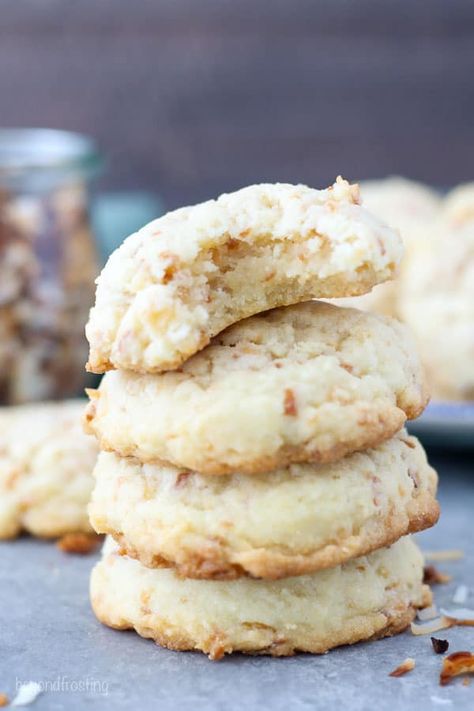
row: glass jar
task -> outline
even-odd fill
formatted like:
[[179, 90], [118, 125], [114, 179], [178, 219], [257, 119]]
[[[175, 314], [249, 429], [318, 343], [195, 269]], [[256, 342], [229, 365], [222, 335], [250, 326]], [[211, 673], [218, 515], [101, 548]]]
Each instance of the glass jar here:
[[100, 168], [100, 159], [93, 142], [85, 136], [67, 132], [47, 129], [0, 129], [0, 404], [69, 397], [78, 394], [86, 382], [84, 366], [87, 359], [87, 346], [84, 335], [84, 327], [94, 296], [94, 280], [98, 271], [98, 261], [88, 213], [90, 184]]

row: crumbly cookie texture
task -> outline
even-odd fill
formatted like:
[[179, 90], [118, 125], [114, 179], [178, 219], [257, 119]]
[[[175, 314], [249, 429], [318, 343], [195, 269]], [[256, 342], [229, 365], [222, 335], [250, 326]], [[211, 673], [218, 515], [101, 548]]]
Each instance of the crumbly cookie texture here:
[[84, 400], [59, 403], [48, 403], [4, 408], [0, 409], [0, 539], [13, 538], [23, 530], [41, 537], [56, 537], [70, 532], [91, 531], [87, 513], [87, 507], [93, 484], [92, 472], [97, 456], [97, 446], [93, 438], [84, 434], [81, 425], [81, 417], [84, 407]]
[[435, 249], [431, 243], [420, 244], [403, 273], [401, 285], [400, 312], [403, 319], [415, 335], [420, 353], [434, 397], [438, 399], [473, 400], [474, 396], [474, 221], [467, 220], [455, 228], [444, 222], [444, 231], [437, 241]]
[[88, 369], [98, 373], [117, 368], [146, 372], [158, 372], [176, 368], [207, 344], [213, 336], [239, 320], [269, 309], [315, 298], [348, 296], [366, 293], [376, 284], [392, 278], [402, 255], [402, 244], [399, 236], [360, 205], [358, 187], [339, 178], [334, 185], [324, 190], [315, 190], [302, 185], [266, 184], [251, 186], [196, 206], [179, 209], [151, 223], [127, 239], [110, 258], [97, 282], [96, 303], [91, 312], [86, 331], [90, 346]]
[[408, 626], [418, 608], [430, 604], [430, 592], [422, 583], [423, 563], [421, 552], [409, 538], [404, 538], [391, 547], [354, 560], [345, 565], [308, 575], [277, 581], [259, 581], [246, 578], [232, 581], [206, 581], [179, 578], [171, 569], [152, 569], [144, 567], [138, 561], [119, 555], [108, 542], [103, 559], [93, 570], [91, 582], [91, 600], [94, 611], [99, 620], [108, 626], [120, 629], [134, 628], [141, 636], [151, 638], [163, 646], [178, 650], [201, 650], [215, 660], [230, 652], [287, 656], [298, 652], [323, 653], [336, 646], [395, 634]]
[[413, 340], [406, 328], [397, 321], [351, 309], [345, 309], [314, 301], [259, 314], [231, 327], [177, 371], [160, 374], [140, 374], [118, 371], [107, 373], [98, 391], [89, 391], [91, 401], [86, 414], [86, 427], [98, 437], [101, 447], [145, 461], [163, 461], [209, 474], [225, 474], [238, 470], [246, 473], [263, 472], [296, 461], [331, 461], [389, 438], [402, 427], [406, 419], [418, 416], [428, 400], [421, 367]]
[[224, 477], [211, 477], [170, 467], [144, 464], [109, 453], [101, 453], [95, 471], [96, 484], [89, 510], [92, 524], [97, 532], [113, 534], [124, 552], [151, 567], [174, 565], [180, 575], [197, 578], [232, 579], [243, 575], [271, 579], [300, 575], [336, 565], [394, 542], [403, 535], [432, 526], [437, 520], [439, 512], [436, 500], [437, 475], [427, 462], [423, 448], [415, 438], [403, 431], [375, 449], [352, 455], [330, 465], [300, 464], [254, 476], [235, 474]]
[[[360, 185], [362, 205], [384, 222], [399, 231], [405, 246], [405, 255], [401, 265], [401, 272], [409, 259], [412, 247], [427, 237], [431, 238], [433, 226], [439, 215], [441, 200], [439, 193], [423, 184], [397, 176], [393, 176], [379, 180], [363, 181]], [[371, 292], [356, 298], [345, 298], [337, 301], [340, 305], [350, 306], [391, 316], [398, 316], [398, 279], [376, 286]]]

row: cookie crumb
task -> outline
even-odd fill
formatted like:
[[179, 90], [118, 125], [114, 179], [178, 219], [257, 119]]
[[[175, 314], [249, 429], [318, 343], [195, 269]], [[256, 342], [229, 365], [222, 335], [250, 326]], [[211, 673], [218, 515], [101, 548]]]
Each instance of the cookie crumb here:
[[56, 543], [57, 547], [63, 552], [73, 554], [86, 555], [92, 552], [97, 548], [101, 541], [101, 537], [93, 533], [84, 533], [79, 532], [75, 533], [70, 533], [63, 536]]
[[218, 635], [213, 635], [215, 636], [211, 639], [211, 643], [209, 649], [208, 656], [211, 661], [219, 661], [224, 657], [225, 653], [225, 647], [222, 638]]

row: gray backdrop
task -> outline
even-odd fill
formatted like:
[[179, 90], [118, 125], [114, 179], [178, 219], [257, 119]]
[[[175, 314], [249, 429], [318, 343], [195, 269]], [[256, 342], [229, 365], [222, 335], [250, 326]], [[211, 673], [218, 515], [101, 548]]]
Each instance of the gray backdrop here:
[[465, 0], [2, 0], [0, 26], [0, 123], [4, 125], [40, 125], [76, 129], [94, 134], [111, 160], [105, 186], [115, 188], [145, 188], [162, 192], [169, 206], [206, 197], [222, 190], [261, 180], [305, 181], [316, 186], [328, 183], [338, 171], [353, 179], [398, 172], [446, 186], [473, 177], [474, 53], [474, 1]]

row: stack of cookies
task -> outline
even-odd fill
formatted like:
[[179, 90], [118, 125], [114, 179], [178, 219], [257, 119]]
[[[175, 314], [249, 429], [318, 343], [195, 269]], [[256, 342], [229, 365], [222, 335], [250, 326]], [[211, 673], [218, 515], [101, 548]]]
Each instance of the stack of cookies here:
[[92, 391], [85, 421], [101, 445], [90, 512], [93, 528], [108, 535], [102, 558], [92, 573], [91, 595], [94, 612], [103, 623], [116, 628], [131, 628], [171, 649], [201, 649], [214, 660], [231, 651], [288, 656], [298, 650], [319, 653], [341, 644], [390, 635], [407, 627], [417, 608], [429, 603], [429, 592], [422, 584], [422, 556], [408, 534], [432, 525], [437, 521], [436, 477], [419, 442], [404, 431], [405, 420], [419, 416], [427, 401], [421, 369], [410, 334], [395, 320], [311, 299], [355, 296], [392, 277], [403, 252], [399, 237], [359, 205], [358, 188], [341, 179], [323, 191], [292, 185], [255, 185], [200, 205], [171, 212], [128, 238], [112, 256], [98, 280], [97, 298], [87, 329], [90, 347], [89, 369], [106, 373], [98, 390]]

